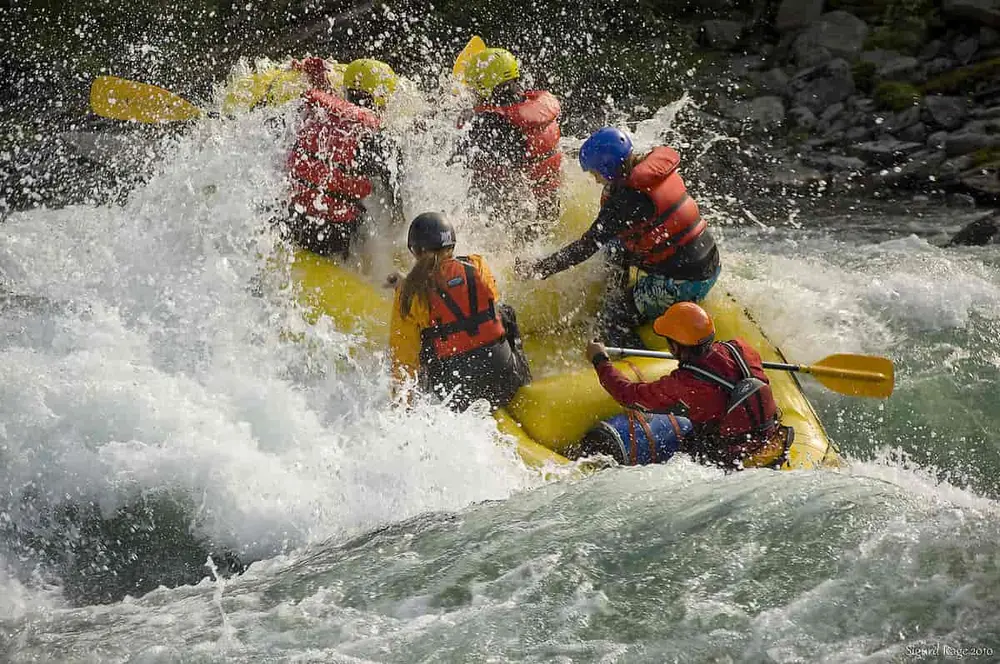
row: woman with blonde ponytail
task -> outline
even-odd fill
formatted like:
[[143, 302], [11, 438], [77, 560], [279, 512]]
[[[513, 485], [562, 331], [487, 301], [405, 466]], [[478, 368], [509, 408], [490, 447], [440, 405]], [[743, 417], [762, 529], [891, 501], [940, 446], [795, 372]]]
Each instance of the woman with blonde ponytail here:
[[439, 213], [423, 213], [413, 220], [408, 231], [408, 247], [417, 262], [405, 278], [395, 280], [396, 291], [390, 330], [390, 343], [394, 378], [397, 384], [415, 377], [422, 391], [437, 394], [456, 410], [465, 410], [474, 400], [487, 399], [495, 409], [507, 404], [520, 386], [531, 379], [517, 332], [515, 314], [510, 307], [499, 303], [499, 293], [489, 268], [480, 255], [454, 256], [455, 232], [451, 224]]

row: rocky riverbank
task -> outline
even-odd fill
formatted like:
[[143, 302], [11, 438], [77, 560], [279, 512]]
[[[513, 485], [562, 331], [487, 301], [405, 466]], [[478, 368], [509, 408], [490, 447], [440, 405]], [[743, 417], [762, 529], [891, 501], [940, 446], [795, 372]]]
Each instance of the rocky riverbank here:
[[1000, 0], [782, 0], [765, 23], [738, 16], [706, 20], [698, 26], [704, 46], [729, 54], [720, 70], [735, 82], [729, 94], [716, 98], [715, 109], [735, 132], [772, 148], [781, 158], [774, 177], [801, 184], [823, 182], [828, 191], [878, 192], [893, 189], [946, 198], [961, 206], [1000, 205]]
[[[3, 66], [14, 79], [2, 99], [4, 179], [0, 210], [87, 200], [113, 200], [121, 196], [156, 156], [148, 148], [165, 128], [131, 126], [97, 119], [86, 109], [86, 91], [94, 75], [103, 71], [162, 85], [200, 102], [239, 57], [321, 54], [344, 60], [365, 55], [386, 59], [405, 75], [432, 82], [472, 33], [516, 52], [527, 75], [563, 99], [565, 133], [579, 136], [606, 122], [637, 121], [686, 93], [693, 101], [662, 139], [681, 149], [687, 179], [706, 206], [726, 207], [734, 220], [767, 214], [769, 223], [818, 198], [831, 204], [865, 198], [924, 199], [966, 208], [1000, 206], [1000, 0], [661, 0], [657, 2], [537, 2], [521, 10], [517, 20], [489, 0], [393, 3], [393, 7], [369, 2], [261, 3], [252, 10], [200, 0], [175, 16], [171, 4], [148, 0], [143, 8], [121, 6], [120, 24], [141, 15], [145, 25], [137, 34], [90, 19], [85, 1], [46, 23], [48, 31], [3, 39], [12, 49]], [[38, 0], [39, 10], [19, 14], [25, 26], [38, 26], [44, 3]], [[167, 23], [191, 30], [191, 38], [154, 29]]]

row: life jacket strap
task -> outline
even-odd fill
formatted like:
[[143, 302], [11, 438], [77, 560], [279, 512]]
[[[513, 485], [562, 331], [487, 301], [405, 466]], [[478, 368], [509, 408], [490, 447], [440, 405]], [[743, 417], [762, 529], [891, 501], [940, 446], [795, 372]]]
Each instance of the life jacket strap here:
[[[626, 240], [637, 240], [649, 232], [663, 224], [687, 202], [689, 196], [686, 191], [677, 201], [650, 222], [642, 224], [637, 228], [630, 230], [626, 235]], [[666, 247], [672, 246], [678, 244], [680, 239], [701, 223], [700, 217], [691, 224], [680, 231], [667, 237], [665, 241], [661, 246]]]
[[[745, 407], [753, 423], [752, 432], [765, 432], [771, 430], [777, 421], [777, 417], [765, 420], [763, 405], [763, 399], [757, 394], [765, 386], [764, 382], [753, 376], [744, 358], [735, 345], [730, 342], [719, 342], [726, 348], [736, 364], [742, 376], [738, 382], [733, 383], [713, 372], [690, 363], [681, 363], [679, 367], [690, 371], [700, 378], [718, 384], [728, 393], [726, 416], [741, 405]], [[756, 408], [752, 407], [748, 400], [755, 395], [759, 396], [755, 401]]]

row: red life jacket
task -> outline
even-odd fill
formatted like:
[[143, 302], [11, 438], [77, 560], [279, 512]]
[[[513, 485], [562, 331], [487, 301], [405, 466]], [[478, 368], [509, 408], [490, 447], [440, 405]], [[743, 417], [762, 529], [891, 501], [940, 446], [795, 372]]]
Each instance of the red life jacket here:
[[421, 360], [444, 359], [467, 353], [498, 342], [504, 337], [505, 331], [491, 291], [478, 276], [476, 268], [463, 257], [447, 260], [441, 266], [436, 287], [429, 297], [430, 326], [421, 330]]
[[[647, 193], [655, 205], [655, 215], [626, 229], [618, 237], [627, 252], [640, 256], [646, 265], [655, 266], [666, 263], [673, 258], [679, 248], [696, 240], [705, 231], [707, 224], [701, 217], [696, 202], [688, 196], [684, 182], [676, 171], [680, 160], [678, 153], [670, 147], [661, 146], [655, 148], [634, 168], [624, 183], [626, 187]], [[607, 200], [606, 192], [601, 204]]]
[[476, 113], [495, 113], [501, 115], [519, 129], [525, 137], [527, 146], [525, 175], [528, 179], [536, 196], [543, 196], [558, 189], [562, 155], [557, 148], [561, 136], [559, 124], [557, 120], [561, 112], [560, 102], [548, 91], [528, 91], [523, 94], [523, 101], [509, 106], [499, 106], [481, 105], [474, 109]]
[[363, 212], [361, 201], [372, 193], [372, 180], [356, 172], [359, 143], [364, 134], [379, 130], [381, 122], [375, 113], [319, 90], [311, 89], [305, 95], [304, 121], [298, 133], [297, 141], [287, 160], [292, 187], [291, 203], [306, 214], [332, 222], [351, 222]]
[[[694, 362], [679, 363], [679, 368], [690, 371], [699, 378], [714, 383], [727, 393], [729, 398], [725, 413], [719, 422], [704, 425], [700, 435], [711, 439], [708, 444], [718, 446], [737, 446], [749, 451], [766, 443], [779, 424], [780, 415], [763, 367], [757, 360], [750, 365], [737, 346], [729, 341], [715, 344], [715, 350]], [[724, 353], [728, 353], [736, 368], [723, 361]]]

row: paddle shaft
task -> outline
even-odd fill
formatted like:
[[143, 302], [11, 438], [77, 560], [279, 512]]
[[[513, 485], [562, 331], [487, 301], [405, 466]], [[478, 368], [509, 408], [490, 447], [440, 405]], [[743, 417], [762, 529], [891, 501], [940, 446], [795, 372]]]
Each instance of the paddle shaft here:
[[[678, 359], [671, 353], [667, 352], [642, 349], [633, 349], [608, 346], [606, 350], [610, 355], [631, 356], [655, 358], [660, 359]], [[803, 367], [800, 365], [772, 362], [762, 362], [762, 366], [766, 368], [796, 372], [803, 371]]]
[[[766, 361], [761, 363], [764, 368], [785, 371], [806, 373], [815, 375], [831, 376], [873, 382], [885, 381], [886, 377], [879, 373], [843, 368], [832, 369], [827, 367], [784, 363]], [[677, 359], [672, 353], [642, 349], [634, 349], [615, 347], [606, 347], [607, 352], [614, 355], [646, 357], [662, 359]]]

